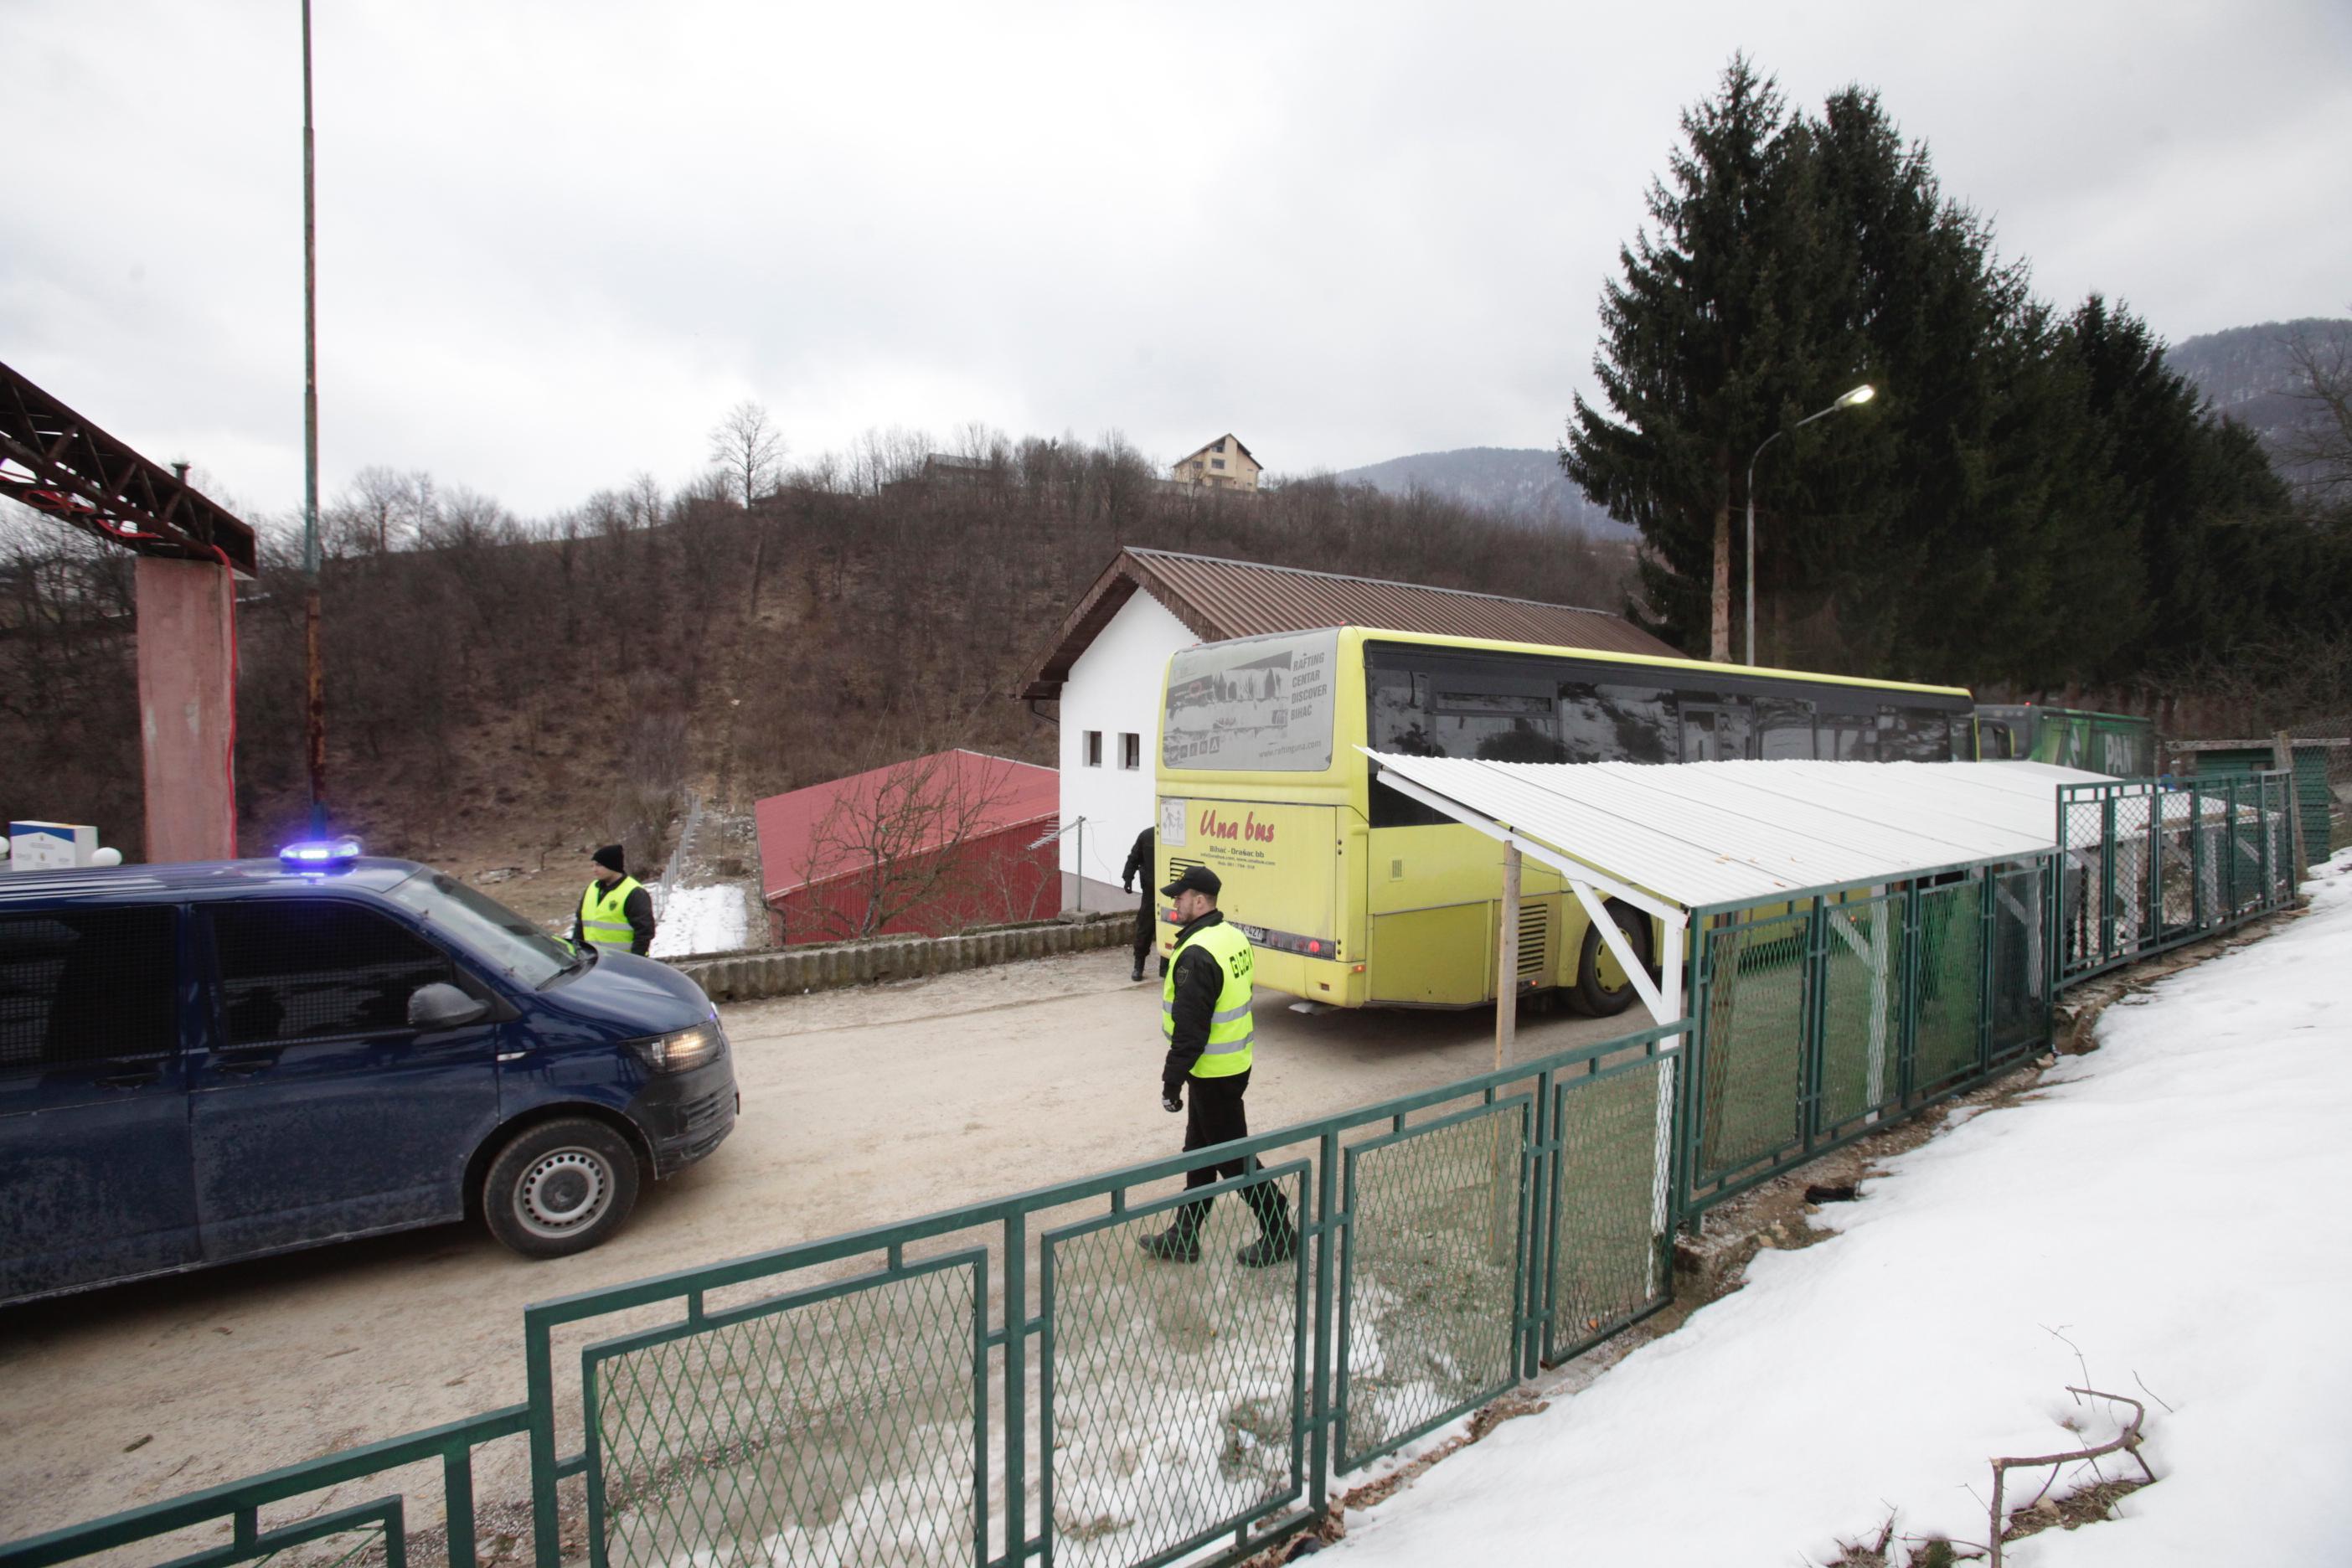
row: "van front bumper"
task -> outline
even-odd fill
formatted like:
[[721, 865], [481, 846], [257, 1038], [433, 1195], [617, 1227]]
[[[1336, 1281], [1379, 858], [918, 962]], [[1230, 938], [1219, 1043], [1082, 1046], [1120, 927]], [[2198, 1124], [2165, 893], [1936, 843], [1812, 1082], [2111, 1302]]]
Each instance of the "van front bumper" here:
[[646, 1133], [653, 1150], [655, 1178], [663, 1179], [708, 1155], [733, 1131], [740, 1107], [740, 1094], [732, 1073], [731, 1043], [722, 1058], [684, 1073], [653, 1075], [630, 1103], [627, 1114]]

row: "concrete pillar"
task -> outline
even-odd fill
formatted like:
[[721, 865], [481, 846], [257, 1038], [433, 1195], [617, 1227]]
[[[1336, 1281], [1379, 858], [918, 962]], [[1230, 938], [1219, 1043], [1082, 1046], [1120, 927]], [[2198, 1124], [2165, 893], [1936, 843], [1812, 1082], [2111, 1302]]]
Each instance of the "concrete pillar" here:
[[220, 564], [141, 556], [135, 565], [139, 693], [142, 739], [146, 859], [159, 863], [233, 858], [236, 853], [234, 773], [235, 635], [233, 574]]

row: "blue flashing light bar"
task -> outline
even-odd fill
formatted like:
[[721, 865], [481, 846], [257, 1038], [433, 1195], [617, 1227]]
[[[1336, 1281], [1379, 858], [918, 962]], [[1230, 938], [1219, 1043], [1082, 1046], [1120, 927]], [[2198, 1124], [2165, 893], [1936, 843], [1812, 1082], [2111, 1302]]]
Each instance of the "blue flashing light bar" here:
[[294, 868], [320, 868], [346, 864], [362, 855], [362, 847], [355, 838], [344, 837], [338, 838], [304, 840], [287, 845], [278, 854], [282, 864]]

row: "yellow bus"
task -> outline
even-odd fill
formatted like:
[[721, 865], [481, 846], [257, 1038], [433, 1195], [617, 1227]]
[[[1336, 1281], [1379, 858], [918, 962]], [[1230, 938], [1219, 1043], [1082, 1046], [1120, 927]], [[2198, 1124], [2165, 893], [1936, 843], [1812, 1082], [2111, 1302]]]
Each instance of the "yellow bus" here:
[[[1493, 841], [1381, 784], [1359, 745], [1387, 752], [1522, 762], [1626, 761], [1662, 763], [1748, 757], [1948, 761], [1974, 755], [1973, 700], [1966, 689], [1343, 626], [1202, 645], [1175, 653], [1166, 672], [1157, 772], [1159, 886], [1193, 862], [1210, 866], [1223, 880], [1222, 909], [1253, 941], [1259, 984], [1311, 1002], [1337, 1005], [1471, 1006], [1495, 999], [1500, 857]], [[1529, 860], [1524, 869], [1517, 971], [1522, 990], [1558, 989], [1582, 1011], [1613, 1015], [1636, 993], [1559, 876]], [[1639, 952], [1654, 952], [1648, 921], [1621, 904], [1614, 909]], [[1162, 952], [1173, 938], [1161, 903]]]

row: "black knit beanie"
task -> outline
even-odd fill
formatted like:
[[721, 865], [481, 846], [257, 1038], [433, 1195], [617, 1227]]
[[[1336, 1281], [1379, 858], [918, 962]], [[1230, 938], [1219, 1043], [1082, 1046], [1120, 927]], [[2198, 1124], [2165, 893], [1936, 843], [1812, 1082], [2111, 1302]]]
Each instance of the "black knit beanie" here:
[[592, 858], [595, 863], [618, 875], [625, 875], [625, 868], [624, 847], [619, 844], [610, 844], [598, 848], [594, 851]]

